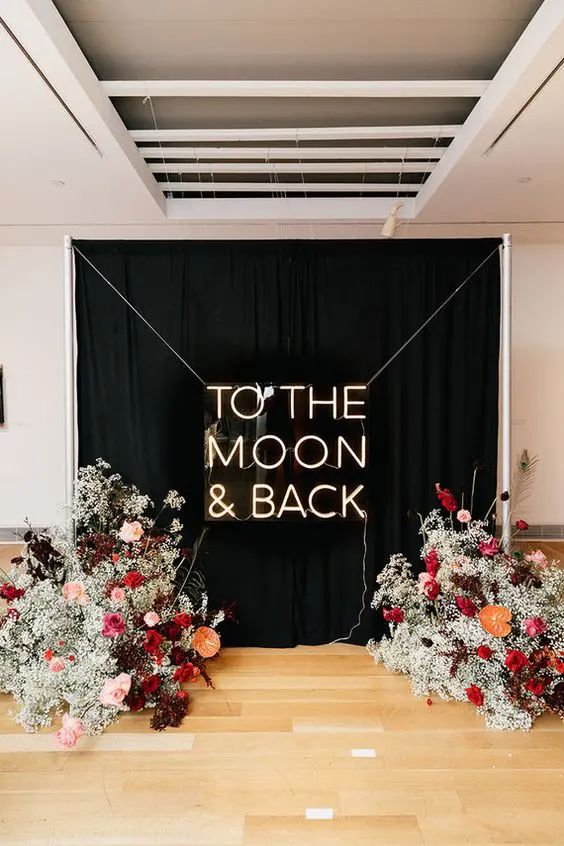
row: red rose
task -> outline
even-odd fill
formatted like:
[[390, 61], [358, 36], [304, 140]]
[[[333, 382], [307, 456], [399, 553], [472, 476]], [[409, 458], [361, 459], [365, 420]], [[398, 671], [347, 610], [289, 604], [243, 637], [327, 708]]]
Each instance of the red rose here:
[[404, 621], [404, 613], [402, 609], [398, 607], [391, 608], [383, 608], [382, 613], [385, 621], [388, 622], [400, 623]]
[[113, 563], [117, 563], [119, 560], [119, 554], [115, 553], [113, 553], [111, 557], [111, 559]]
[[144, 707], [146, 700], [144, 694], [141, 692], [134, 693], [130, 693], [126, 698], [126, 702], [129, 707], [130, 711], [135, 712], [140, 711]]
[[480, 645], [477, 649], [477, 656], [484, 660], [489, 660], [493, 654], [493, 650], [489, 646], [485, 645]]
[[170, 660], [172, 664], [177, 666], [183, 663], [186, 657], [186, 652], [182, 648], [178, 646], [174, 646], [171, 650], [170, 655]]
[[185, 612], [181, 612], [176, 614], [174, 618], [174, 622], [183, 628], [187, 628], [191, 625], [192, 619], [191, 615]]
[[477, 607], [474, 603], [470, 598], [459, 595], [455, 597], [456, 604], [460, 611], [464, 616], [470, 617], [474, 617], [477, 613]]
[[153, 674], [145, 679], [141, 682], [141, 687], [144, 693], [148, 695], [155, 692], [159, 687], [161, 682], [160, 678], [157, 674]]
[[527, 690], [537, 697], [543, 693], [544, 689], [544, 683], [542, 680], [534, 678], [530, 678], [525, 686]]
[[163, 627], [163, 633], [167, 639], [173, 642], [178, 641], [182, 636], [183, 631], [181, 626], [173, 621], [166, 623]]
[[74, 662], [75, 660], [75, 656], [71, 654], [71, 655], [68, 656], [68, 660], [71, 662]]
[[508, 650], [505, 659], [505, 666], [512, 672], [516, 673], [528, 665], [528, 659], [522, 651], [518, 650]]
[[426, 567], [426, 571], [434, 578], [436, 575], [440, 566], [438, 556], [436, 551], [433, 547], [429, 552], [424, 558], [424, 560]]
[[187, 662], [178, 667], [175, 671], [173, 675], [173, 679], [181, 683], [188, 681], [195, 675], [196, 668], [191, 662]]
[[47, 649], [44, 653], [44, 659], [49, 662], [53, 657], [54, 653], [51, 649]]
[[0, 596], [4, 598], [8, 602], [18, 599], [22, 598], [25, 594], [25, 589], [20, 588], [16, 588], [13, 584], [5, 583], [0, 586]]
[[440, 586], [438, 582], [432, 577], [428, 577], [422, 584], [422, 591], [427, 598], [431, 601], [434, 601], [437, 597], [440, 591]]
[[160, 633], [153, 629], [149, 629], [146, 633], [145, 640], [143, 644], [143, 648], [150, 654], [156, 653], [160, 646], [163, 640], [163, 637]]
[[492, 537], [487, 541], [481, 541], [479, 545], [479, 549], [482, 556], [487, 557], [492, 557], [498, 553], [499, 551], [498, 543], [496, 539]]
[[520, 519], [516, 521], [516, 528], [520, 530], [528, 530], [529, 526], [529, 524], [524, 520]]
[[137, 571], [129, 571], [124, 577], [122, 581], [123, 585], [132, 589], [136, 588], [142, 585], [145, 580], [145, 576]]
[[477, 685], [473, 684], [465, 690], [468, 700], [478, 707], [482, 706], [484, 702], [484, 696], [482, 691]]
[[458, 509], [458, 505], [456, 500], [454, 496], [450, 490], [446, 489], [441, 489], [439, 483], [436, 483], [435, 488], [436, 488], [437, 496], [442, 505], [447, 511], [452, 512], [456, 511]]

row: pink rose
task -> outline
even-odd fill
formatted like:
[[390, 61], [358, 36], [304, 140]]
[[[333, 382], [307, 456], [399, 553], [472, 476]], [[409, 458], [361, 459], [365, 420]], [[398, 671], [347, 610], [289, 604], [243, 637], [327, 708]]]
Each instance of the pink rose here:
[[138, 521], [129, 522], [125, 521], [122, 526], [119, 533], [120, 539], [126, 543], [131, 543], [140, 540], [143, 534], [143, 528]]
[[66, 582], [62, 588], [63, 596], [66, 602], [74, 601], [82, 605], [86, 604], [88, 600], [84, 586], [81, 582]]
[[110, 599], [115, 602], [120, 603], [124, 601], [125, 597], [125, 592], [123, 588], [119, 587], [114, 587], [111, 592]]
[[106, 613], [103, 618], [102, 635], [105, 637], [109, 637], [114, 638], [124, 633], [125, 629], [125, 621], [120, 613], [115, 612], [113, 613]]
[[468, 510], [464, 509], [460, 509], [457, 514], [457, 518], [460, 523], [467, 524], [471, 519], [471, 514]]
[[534, 563], [541, 566], [545, 566], [548, 564], [548, 560], [545, 555], [541, 550], [537, 549], [525, 555], [525, 560], [529, 562]]
[[144, 621], [147, 626], [151, 628], [155, 626], [160, 622], [160, 618], [158, 614], [153, 611], [148, 611], [144, 616]]
[[434, 600], [438, 595], [440, 588], [439, 584], [429, 573], [425, 572], [419, 574], [418, 581], [418, 589], [419, 593], [425, 595], [430, 600]]
[[544, 633], [547, 629], [547, 624], [541, 617], [532, 617], [523, 620], [523, 626], [526, 632], [529, 637], [534, 637]]
[[481, 553], [484, 557], [492, 557], [499, 552], [498, 542], [495, 538], [491, 537], [488, 541], [481, 541], [479, 545], [479, 549]]
[[65, 667], [65, 662], [63, 658], [59, 657], [54, 657], [48, 662], [49, 669], [53, 672], [57, 673], [62, 671]]
[[99, 695], [100, 703], [106, 706], [113, 706], [122, 707], [125, 699], [131, 688], [131, 676], [125, 673], [121, 673], [116, 677], [112, 679], [106, 679]]
[[55, 737], [59, 745], [66, 749], [70, 749], [74, 747], [77, 741], [84, 733], [84, 727], [80, 718], [71, 717], [68, 713], [64, 713], [62, 720], [62, 726], [60, 730], [55, 733]]

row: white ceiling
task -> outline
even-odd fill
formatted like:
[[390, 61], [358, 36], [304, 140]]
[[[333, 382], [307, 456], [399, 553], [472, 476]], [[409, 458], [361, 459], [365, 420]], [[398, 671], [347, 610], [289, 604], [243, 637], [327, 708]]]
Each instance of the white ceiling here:
[[[227, 199], [216, 197], [167, 200], [132, 139], [128, 130], [155, 126], [141, 97], [121, 98], [110, 101], [98, 79], [404, 79], [494, 79], [479, 102], [465, 98], [332, 99], [328, 98], [152, 98], [159, 128], [257, 126], [340, 126], [466, 123], [415, 200], [406, 199], [403, 213], [407, 221], [399, 232], [405, 236], [492, 234], [508, 229], [528, 241], [564, 237], [564, 68], [557, 72], [494, 150], [485, 157], [489, 145], [564, 56], [564, 1], [546, 0], [527, 29], [527, 23], [539, 6], [538, 0], [381, 0], [294, 0], [284, 3], [244, 0], [187, 3], [182, 0], [56, 0], [19, 0], [1, 5], [0, 13], [21, 46], [0, 28], [0, 108], [4, 117], [0, 143], [0, 241], [10, 243], [32, 235], [37, 242], [57, 241], [62, 233], [126, 237], [200, 237], [345, 236], [374, 237], [394, 198], [317, 197], [304, 200], [284, 197]], [[29, 59], [34, 61], [59, 97], [49, 88]], [[431, 139], [408, 144], [449, 144]], [[331, 182], [350, 178], [339, 173]], [[406, 144], [402, 139], [381, 144]]]

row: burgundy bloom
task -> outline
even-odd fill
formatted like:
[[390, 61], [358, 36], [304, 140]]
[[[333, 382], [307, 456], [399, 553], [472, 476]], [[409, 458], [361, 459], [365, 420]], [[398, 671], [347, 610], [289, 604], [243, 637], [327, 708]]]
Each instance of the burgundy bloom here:
[[156, 653], [160, 646], [163, 640], [163, 637], [160, 633], [153, 629], [149, 629], [146, 633], [145, 640], [143, 644], [143, 648], [150, 654]]
[[433, 579], [436, 575], [440, 566], [438, 556], [436, 551], [433, 547], [429, 552], [424, 558], [426, 570]]
[[477, 649], [476, 653], [481, 659], [485, 660], [489, 660], [493, 654], [493, 650], [489, 646], [485, 645], [480, 645]]
[[464, 616], [471, 617], [475, 617], [478, 610], [476, 605], [470, 598], [459, 595], [455, 597], [456, 604], [460, 611]]
[[437, 496], [443, 507], [449, 512], [453, 512], [458, 510], [458, 505], [456, 500], [454, 496], [450, 490], [446, 489], [441, 489], [439, 483], [436, 483], [435, 488], [436, 488]]
[[171, 650], [170, 655], [170, 660], [172, 664], [177, 666], [183, 663], [186, 657], [186, 652], [182, 648], [178, 646], [174, 646]]
[[479, 545], [479, 549], [481, 553], [484, 557], [492, 557], [499, 552], [498, 541], [493, 537], [486, 541], [481, 541]]
[[528, 530], [529, 526], [529, 525], [525, 520], [521, 519], [520, 519], [518, 520], [517, 520], [515, 525], [518, 530]]
[[174, 622], [183, 628], [187, 628], [191, 625], [192, 619], [191, 615], [185, 612], [181, 612], [176, 614], [174, 618]]
[[175, 671], [173, 675], [173, 679], [178, 682], [181, 683], [188, 681], [196, 674], [196, 668], [191, 662], [187, 662], [178, 667]]
[[537, 697], [541, 696], [544, 690], [544, 683], [541, 679], [535, 678], [530, 678], [525, 686], [527, 690]]
[[25, 589], [21, 588], [16, 588], [13, 584], [5, 583], [0, 586], [0, 596], [8, 602], [18, 599], [22, 598], [25, 594]]
[[484, 696], [482, 691], [477, 685], [473, 684], [465, 690], [468, 700], [478, 707], [482, 706], [484, 702]]
[[173, 621], [166, 623], [163, 627], [163, 633], [167, 639], [173, 642], [178, 641], [182, 636], [183, 631], [181, 626], [177, 623]]
[[387, 622], [400, 623], [404, 621], [404, 613], [402, 609], [398, 607], [391, 608], [384, 608], [382, 612], [385, 621]]
[[141, 682], [141, 687], [144, 693], [148, 695], [156, 692], [160, 686], [161, 681], [159, 676], [157, 674], [153, 674], [145, 679]]
[[122, 581], [123, 585], [131, 589], [137, 588], [142, 585], [145, 580], [145, 576], [137, 571], [129, 571], [124, 577]]
[[508, 650], [505, 659], [505, 665], [511, 672], [516, 673], [518, 672], [528, 665], [528, 659], [522, 651], [518, 650]]
[[131, 711], [134, 712], [140, 711], [144, 707], [146, 700], [144, 694], [141, 692], [135, 692], [128, 695], [126, 699], [126, 703]]

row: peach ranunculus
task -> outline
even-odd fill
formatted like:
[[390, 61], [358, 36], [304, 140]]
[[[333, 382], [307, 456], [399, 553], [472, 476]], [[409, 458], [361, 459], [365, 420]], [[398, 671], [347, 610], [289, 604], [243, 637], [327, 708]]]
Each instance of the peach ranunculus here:
[[75, 581], [65, 582], [62, 588], [63, 598], [68, 602], [74, 601], [81, 605], [87, 604], [88, 599], [85, 588], [82, 582]]
[[65, 749], [70, 749], [74, 747], [77, 741], [84, 733], [84, 726], [79, 718], [72, 717], [66, 712], [62, 718], [62, 727], [55, 733], [55, 737], [59, 745]]
[[470, 522], [471, 518], [471, 514], [468, 510], [464, 509], [460, 509], [456, 515], [459, 522], [464, 524]]
[[102, 705], [109, 706], [115, 706], [122, 708], [125, 699], [131, 688], [131, 676], [125, 673], [122, 673], [112, 679], [106, 679], [99, 695], [99, 699]]
[[548, 560], [544, 553], [541, 550], [537, 549], [525, 555], [525, 560], [531, 563], [534, 563], [541, 566], [545, 566], [548, 564]]
[[145, 614], [143, 618], [146, 625], [151, 628], [157, 625], [160, 621], [160, 617], [155, 611], [150, 611]]
[[125, 590], [120, 587], [114, 587], [111, 592], [110, 597], [112, 601], [120, 603], [124, 601], [125, 597]]
[[139, 541], [143, 534], [143, 526], [137, 521], [129, 522], [125, 521], [122, 526], [119, 533], [120, 539], [126, 543], [130, 543]]
[[60, 657], [54, 657], [48, 662], [49, 669], [53, 672], [57, 673], [62, 671], [65, 667], [65, 660]]

